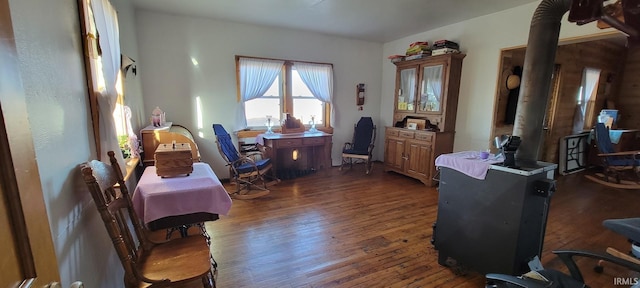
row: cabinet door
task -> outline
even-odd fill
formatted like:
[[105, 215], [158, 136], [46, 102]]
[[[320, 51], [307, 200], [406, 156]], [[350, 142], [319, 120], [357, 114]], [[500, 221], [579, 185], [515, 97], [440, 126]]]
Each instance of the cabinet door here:
[[412, 67], [398, 69], [397, 73], [396, 86], [396, 97], [395, 110], [401, 112], [415, 112], [416, 95], [418, 74], [418, 69], [417, 65]]
[[407, 141], [406, 151], [407, 149], [406, 156], [408, 157], [407, 166], [407, 174], [410, 174], [412, 177], [428, 179], [431, 175], [432, 159], [432, 147], [431, 143], [427, 142], [417, 141]]
[[404, 155], [404, 151], [405, 141], [400, 139], [396, 138], [387, 137], [385, 141], [385, 158], [384, 163], [390, 167], [401, 170], [403, 169]]
[[444, 92], [444, 77], [445, 63], [437, 63], [435, 64], [426, 64], [421, 66], [422, 72], [420, 79], [420, 90], [418, 104], [416, 111], [422, 113], [442, 113], [442, 104], [444, 101], [445, 90]]

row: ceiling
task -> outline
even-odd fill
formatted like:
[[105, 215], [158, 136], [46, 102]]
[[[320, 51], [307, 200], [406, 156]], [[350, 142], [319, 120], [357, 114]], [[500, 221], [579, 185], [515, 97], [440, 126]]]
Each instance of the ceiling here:
[[540, 0], [178, 0], [132, 0], [133, 5], [138, 9], [181, 15], [205, 17], [236, 22], [317, 32], [343, 37], [383, 43], [418, 33], [481, 16], [490, 14]]

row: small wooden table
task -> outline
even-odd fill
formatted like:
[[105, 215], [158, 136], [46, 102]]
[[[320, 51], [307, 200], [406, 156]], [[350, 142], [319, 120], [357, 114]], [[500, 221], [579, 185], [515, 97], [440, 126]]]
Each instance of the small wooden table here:
[[209, 165], [205, 163], [193, 163], [193, 172], [188, 176], [164, 178], [157, 175], [155, 166], [148, 166], [141, 177], [132, 197], [133, 206], [138, 215], [151, 230], [168, 229], [180, 226], [195, 224], [218, 219], [218, 214], [227, 215], [231, 207], [232, 201], [227, 192]]
[[[324, 168], [331, 167], [331, 156], [332, 134], [321, 132], [310, 132], [283, 134], [279, 133], [267, 134], [258, 134], [256, 141], [266, 147], [266, 157], [272, 159], [274, 174], [278, 177], [278, 172], [287, 167], [295, 166], [299, 169], [311, 169], [320, 170]], [[296, 150], [298, 159], [293, 159], [294, 150]]]

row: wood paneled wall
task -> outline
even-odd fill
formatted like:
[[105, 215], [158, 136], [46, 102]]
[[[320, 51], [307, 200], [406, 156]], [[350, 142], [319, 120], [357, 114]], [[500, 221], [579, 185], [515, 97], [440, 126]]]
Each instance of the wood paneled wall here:
[[[577, 94], [582, 81], [582, 77], [584, 68], [598, 68], [602, 70], [594, 111], [600, 111], [604, 107], [606, 100], [612, 100], [618, 106], [626, 105], [627, 100], [622, 100], [630, 96], [621, 94], [616, 98], [618, 87], [625, 86], [620, 84], [623, 78], [627, 49], [612, 42], [604, 40], [593, 41], [559, 46], [556, 53], [556, 64], [560, 64], [560, 88], [556, 108], [549, 132], [545, 137], [551, 137], [548, 147], [545, 147], [547, 157], [543, 161], [558, 163], [558, 142], [563, 137], [572, 134], [573, 120], [576, 104]], [[504, 72], [517, 65], [523, 66], [526, 47], [513, 50], [503, 51], [500, 85], [497, 90], [496, 114], [494, 122], [494, 135], [511, 134], [514, 125], [504, 125], [504, 116], [508, 93], [503, 87], [506, 77]], [[607, 94], [605, 84], [610, 74], [612, 82]], [[640, 66], [640, 52], [636, 52], [637, 57], [635, 72]], [[637, 96], [640, 91], [636, 92], [636, 107], [640, 106], [640, 100]], [[640, 77], [636, 76], [636, 86], [640, 81]], [[640, 124], [640, 116], [634, 120]]]
[[618, 127], [633, 129], [640, 129], [640, 47], [635, 47], [628, 50], [626, 61], [624, 65], [624, 70], [620, 87], [616, 102], [616, 108], [619, 109], [620, 116]]

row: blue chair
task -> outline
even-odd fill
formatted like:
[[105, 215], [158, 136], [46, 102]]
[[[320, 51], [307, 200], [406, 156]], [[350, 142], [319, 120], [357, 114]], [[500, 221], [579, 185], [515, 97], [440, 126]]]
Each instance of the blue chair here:
[[596, 123], [595, 132], [597, 147], [599, 151], [598, 157], [600, 158], [603, 168], [603, 173], [597, 173], [594, 175], [586, 175], [584, 176], [593, 181], [610, 187], [626, 189], [640, 189], [640, 151], [624, 151], [616, 152], [610, 138], [609, 129], [602, 123]]
[[361, 117], [357, 124], [355, 126], [352, 142], [346, 142], [343, 147], [342, 154], [342, 163], [339, 170], [342, 170], [345, 164], [349, 164], [350, 168], [353, 166], [353, 159], [364, 161], [365, 164], [366, 174], [369, 174], [372, 168], [372, 163], [371, 159], [376, 137], [376, 126], [374, 125], [371, 117]]
[[[264, 158], [262, 151], [256, 152], [246, 156], [241, 154], [234, 144], [231, 137], [221, 124], [213, 124], [213, 130], [217, 139], [216, 143], [219, 151], [222, 157], [227, 163], [229, 167], [231, 180], [236, 186], [236, 191], [230, 195], [237, 199], [251, 199], [263, 196], [269, 194], [270, 192], [267, 186], [269, 184], [265, 178], [269, 177], [265, 174], [272, 168], [271, 158]], [[279, 182], [276, 178], [274, 182]]]

